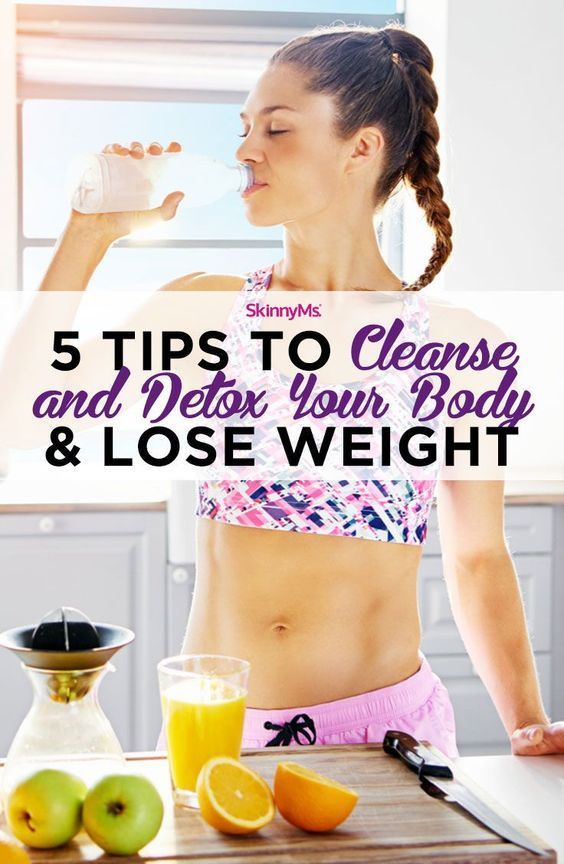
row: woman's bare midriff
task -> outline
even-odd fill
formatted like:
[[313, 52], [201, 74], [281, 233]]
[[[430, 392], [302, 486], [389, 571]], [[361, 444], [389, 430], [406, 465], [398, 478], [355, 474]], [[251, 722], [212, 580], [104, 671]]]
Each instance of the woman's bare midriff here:
[[198, 546], [196, 587], [183, 648], [184, 653], [217, 653], [246, 658], [251, 665], [247, 706], [270, 709], [300, 707], [340, 699], [397, 683], [414, 674], [419, 668], [420, 623], [418, 611], [416, 582], [421, 546], [236, 526], [200, 517], [197, 528]]

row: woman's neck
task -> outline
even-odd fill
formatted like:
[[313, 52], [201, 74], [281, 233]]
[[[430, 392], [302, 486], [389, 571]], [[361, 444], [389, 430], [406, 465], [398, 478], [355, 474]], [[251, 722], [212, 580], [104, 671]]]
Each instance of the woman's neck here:
[[299, 291], [339, 291], [352, 290], [375, 291], [399, 291], [402, 287], [401, 281], [387, 265], [383, 259], [373, 231], [371, 236], [351, 241], [350, 236], [346, 237], [341, 236], [330, 241], [303, 243], [301, 239], [298, 243], [290, 236], [285, 237], [283, 258], [274, 265], [270, 290]]

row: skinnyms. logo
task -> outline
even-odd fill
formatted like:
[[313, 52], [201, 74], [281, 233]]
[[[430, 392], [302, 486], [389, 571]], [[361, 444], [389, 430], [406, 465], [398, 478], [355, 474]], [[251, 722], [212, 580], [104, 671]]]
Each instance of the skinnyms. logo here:
[[304, 316], [317, 318], [321, 316], [321, 304], [315, 305], [311, 303], [305, 304], [300, 303], [293, 306], [281, 306], [268, 304], [262, 305], [256, 302], [246, 303], [246, 318], [263, 317], [267, 318], [274, 317], [288, 318], [292, 322], [294, 318]]

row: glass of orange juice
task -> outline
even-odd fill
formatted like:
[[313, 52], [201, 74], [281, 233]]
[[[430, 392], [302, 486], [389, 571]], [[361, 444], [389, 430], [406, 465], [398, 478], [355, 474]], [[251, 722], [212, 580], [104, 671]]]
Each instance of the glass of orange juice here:
[[223, 655], [195, 654], [166, 658], [158, 664], [159, 684], [174, 801], [181, 805], [198, 808], [196, 781], [202, 765], [210, 758], [224, 755], [239, 759], [241, 747], [250, 663], [242, 659]]

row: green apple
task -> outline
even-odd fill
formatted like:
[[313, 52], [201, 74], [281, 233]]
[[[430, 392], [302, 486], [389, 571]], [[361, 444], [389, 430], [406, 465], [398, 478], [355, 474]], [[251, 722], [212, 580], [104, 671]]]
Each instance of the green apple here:
[[35, 773], [22, 782], [13, 790], [8, 799], [6, 816], [9, 827], [15, 837], [28, 846], [43, 849], [54, 848], [65, 844], [80, 831], [82, 806], [88, 789], [81, 779], [64, 771], [52, 769], [45, 769]]
[[155, 837], [161, 826], [164, 810], [162, 800], [156, 788], [148, 779], [138, 775], [116, 774], [107, 776], [96, 783], [89, 791], [84, 802], [83, 811], [83, 825], [91, 839], [107, 853], [117, 855], [134, 855]]

